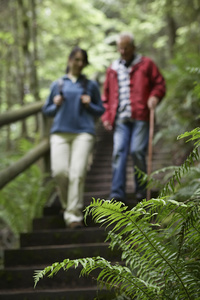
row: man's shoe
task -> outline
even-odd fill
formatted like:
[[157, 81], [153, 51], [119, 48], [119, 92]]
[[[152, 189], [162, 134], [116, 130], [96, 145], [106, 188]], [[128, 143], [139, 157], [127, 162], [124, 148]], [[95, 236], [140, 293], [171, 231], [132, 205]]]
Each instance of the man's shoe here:
[[110, 199], [112, 199], [116, 201], [125, 203], [125, 199], [124, 199], [117, 197], [110, 197]]
[[137, 192], [135, 196], [135, 199], [139, 202], [144, 199], [146, 198], [146, 194], [145, 194], [141, 192]]

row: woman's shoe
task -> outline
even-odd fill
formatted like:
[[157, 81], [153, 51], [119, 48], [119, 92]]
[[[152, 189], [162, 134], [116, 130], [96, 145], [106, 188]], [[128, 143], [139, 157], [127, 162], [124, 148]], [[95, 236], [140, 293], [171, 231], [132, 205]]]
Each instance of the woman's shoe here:
[[68, 227], [72, 229], [78, 228], [82, 228], [83, 226], [83, 222], [73, 222], [69, 223]]

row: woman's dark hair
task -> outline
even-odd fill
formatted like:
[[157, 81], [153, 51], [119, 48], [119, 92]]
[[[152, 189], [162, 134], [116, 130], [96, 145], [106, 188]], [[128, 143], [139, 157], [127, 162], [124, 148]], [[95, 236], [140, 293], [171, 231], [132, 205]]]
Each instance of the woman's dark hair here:
[[[73, 59], [77, 52], [81, 52], [82, 53], [85, 65], [86, 67], [89, 64], [88, 57], [86, 50], [83, 49], [77, 46], [75, 47], [74, 47], [69, 55], [68, 60], [69, 63], [69, 60]], [[69, 71], [69, 67], [67, 64], [66, 73], [70, 72]]]

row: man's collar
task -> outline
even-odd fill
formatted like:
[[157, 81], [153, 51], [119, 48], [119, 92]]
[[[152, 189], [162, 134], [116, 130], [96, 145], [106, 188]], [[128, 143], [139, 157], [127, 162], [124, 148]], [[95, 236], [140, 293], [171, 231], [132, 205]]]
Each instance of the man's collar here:
[[138, 63], [139, 62], [140, 62], [142, 55], [140, 54], [134, 54], [134, 55], [133, 59], [129, 62], [124, 61], [126, 60], [121, 59], [120, 58], [119, 63], [124, 65], [125, 67], [129, 68], [129, 67], [134, 65]]

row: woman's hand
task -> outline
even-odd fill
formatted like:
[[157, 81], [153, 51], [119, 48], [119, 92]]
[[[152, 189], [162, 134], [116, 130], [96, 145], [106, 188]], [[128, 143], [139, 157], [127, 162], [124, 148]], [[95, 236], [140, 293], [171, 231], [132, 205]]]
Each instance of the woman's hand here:
[[53, 99], [54, 104], [57, 106], [61, 106], [63, 102], [63, 97], [60, 95], [56, 95]]
[[81, 101], [87, 108], [88, 106], [91, 101], [91, 97], [88, 95], [82, 95], [81, 97]]

